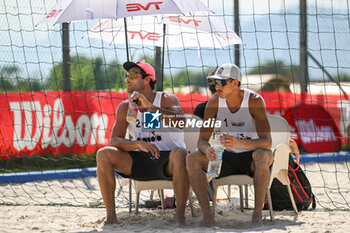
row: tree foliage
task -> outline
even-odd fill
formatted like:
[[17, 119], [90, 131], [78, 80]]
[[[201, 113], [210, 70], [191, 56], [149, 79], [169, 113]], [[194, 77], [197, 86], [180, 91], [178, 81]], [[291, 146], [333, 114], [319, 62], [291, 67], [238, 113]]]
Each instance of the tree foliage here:
[[6, 65], [0, 68], [0, 91], [3, 92], [26, 92], [39, 91], [43, 89], [43, 85], [42, 84], [38, 79], [30, 78], [24, 78], [20, 76], [21, 72], [21, 70], [18, 66], [14, 65]]
[[[300, 66], [288, 65], [286, 65], [283, 61], [279, 60], [275, 61], [271, 60], [265, 62], [260, 65], [253, 68], [248, 74], [272, 74], [281, 75], [287, 78], [291, 83], [299, 82], [299, 76]], [[340, 82], [350, 82], [350, 77], [349, 73], [341, 72], [338, 74], [333, 75], [333, 79]], [[325, 81], [324, 77], [322, 78], [313, 77], [312, 81], [321, 81], [321, 82]], [[333, 81], [328, 79], [327, 79], [329, 81]]]
[[14, 90], [15, 89], [16, 79], [17, 76], [20, 71], [19, 67], [18, 67], [15, 65], [11, 65], [7, 66], [4, 66], [0, 68], [1, 80], [0, 86], [0, 90], [3, 92], [10, 92]]
[[[121, 68], [116, 61], [113, 61], [108, 64], [104, 63], [103, 59], [99, 57], [91, 59], [84, 56], [75, 56], [71, 58], [71, 90], [80, 91], [108, 90], [113, 90], [115, 86], [117, 81], [120, 82], [122, 75]], [[50, 72], [49, 77], [47, 81], [47, 88], [50, 90], [62, 90], [62, 63], [58, 63]]]
[[339, 80], [341, 82], [350, 82], [350, 75], [346, 73], [341, 72], [338, 77], [339, 78], [335, 80]]
[[[91, 60], [83, 56], [75, 56], [71, 58], [71, 67], [70, 65], [71, 73], [71, 90], [95, 90], [95, 82], [93, 78], [94, 76], [94, 68]], [[56, 65], [54, 67], [50, 72], [49, 77], [47, 81], [47, 86], [48, 90], [53, 90], [57, 91], [62, 90], [63, 85], [62, 68], [62, 61]]]
[[271, 60], [265, 62], [258, 66], [257, 66], [251, 70], [248, 74], [272, 74], [281, 75], [287, 78], [291, 83], [299, 82], [299, 73], [300, 67], [298, 66], [290, 65], [286, 65], [283, 61], [279, 60]]

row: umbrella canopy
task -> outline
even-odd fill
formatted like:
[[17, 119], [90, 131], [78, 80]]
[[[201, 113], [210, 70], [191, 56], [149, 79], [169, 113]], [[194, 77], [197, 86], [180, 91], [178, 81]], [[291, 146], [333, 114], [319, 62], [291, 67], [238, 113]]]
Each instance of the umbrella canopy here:
[[[128, 43], [146, 45], [163, 46], [163, 38], [165, 38], [165, 47], [171, 48], [178, 47], [206, 47], [223, 48], [232, 44], [242, 44], [242, 41], [232, 29], [230, 29], [220, 17], [213, 14], [197, 14], [191, 15], [163, 15], [141, 16], [127, 18], [127, 27]], [[115, 20], [109, 19], [102, 21], [93, 27], [85, 36], [86, 37], [103, 40], [111, 44], [126, 44], [124, 21], [120, 19]], [[166, 26], [166, 31], [165, 36], [163, 29], [164, 23]]]
[[203, 11], [210, 12], [210, 9], [205, 6], [200, 0], [126, 0], [61, 0], [56, 4], [55, 4], [47, 14], [40, 20], [38, 24], [45, 23], [57, 24], [58, 23], [68, 22], [80, 20], [100, 19], [115, 18], [122, 18], [132, 16], [159, 14], [184, 14], [192, 12], [198, 12]]

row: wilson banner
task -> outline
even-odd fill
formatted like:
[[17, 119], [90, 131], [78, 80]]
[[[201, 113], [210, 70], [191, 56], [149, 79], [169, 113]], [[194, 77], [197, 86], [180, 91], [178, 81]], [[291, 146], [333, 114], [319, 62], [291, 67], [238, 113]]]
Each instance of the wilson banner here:
[[[128, 93], [105, 92], [35, 92], [33, 93], [12, 93], [0, 95], [0, 159], [5, 159], [22, 156], [94, 153], [101, 147], [108, 144], [115, 118], [116, 111], [120, 102], [128, 98]], [[317, 139], [305, 137], [320, 137], [317, 133], [313, 133], [313, 126], [307, 127], [311, 132], [302, 132], [303, 127], [296, 127], [295, 122], [303, 122], [301, 116], [313, 117], [316, 123], [318, 115], [305, 114], [306, 111], [314, 111], [307, 107], [300, 108], [305, 113], [298, 115], [294, 110], [293, 114], [285, 115], [292, 108], [302, 103], [322, 106], [329, 113], [326, 117], [322, 116], [323, 125], [327, 125], [327, 120], [335, 133], [329, 132], [332, 136], [332, 140], [327, 140], [321, 137], [323, 148], [328, 148], [339, 151], [339, 143], [330, 145], [326, 143], [333, 143], [334, 137], [338, 139], [343, 136], [338, 132], [342, 125], [341, 116], [343, 108], [347, 106], [347, 100], [341, 99], [339, 95], [329, 96], [308, 96], [289, 93], [266, 92], [262, 94], [265, 100], [267, 112], [284, 116], [291, 125], [297, 139], [302, 136], [303, 142], [317, 142]], [[176, 94], [185, 113], [192, 114], [197, 104], [207, 100], [207, 96], [196, 94]], [[321, 152], [314, 146], [308, 146], [310, 152], [316, 153]], [[305, 122], [312, 122], [308, 118]], [[293, 117], [297, 119], [288, 119]], [[323, 149], [320, 151], [328, 151]]]

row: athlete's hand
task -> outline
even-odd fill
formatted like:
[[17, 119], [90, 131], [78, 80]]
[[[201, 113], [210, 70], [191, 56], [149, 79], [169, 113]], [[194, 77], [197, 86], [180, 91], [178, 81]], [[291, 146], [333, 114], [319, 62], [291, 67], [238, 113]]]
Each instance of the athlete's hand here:
[[289, 140], [289, 145], [292, 152], [290, 153], [291, 157], [293, 154], [296, 158], [296, 163], [299, 164], [300, 160], [300, 154], [298, 146], [294, 140], [292, 139]]
[[289, 155], [291, 156], [295, 156], [295, 161], [298, 165], [300, 161], [300, 154], [298, 153], [294, 153], [290, 152]]
[[218, 159], [217, 155], [215, 153], [214, 149], [211, 147], [209, 147], [206, 151], [206, 157], [207, 157], [209, 161], [214, 161]]
[[142, 112], [146, 111], [153, 106], [146, 98], [143, 94], [138, 93], [134, 93], [132, 97], [132, 101], [133, 100], [137, 102], [138, 109]]
[[236, 138], [237, 137], [227, 135], [225, 134], [224, 134], [220, 136], [220, 141], [222, 145], [226, 148], [230, 148], [234, 149], [235, 148], [239, 148], [240, 146], [241, 140]]
[[160, 152], [157, 146], [154, 144], [148, 142], [140, 141], [139, 144], [139, 149], [142, 151], [151, 153], [152, 157], [156, 159], [159, 159], [160, 153]]

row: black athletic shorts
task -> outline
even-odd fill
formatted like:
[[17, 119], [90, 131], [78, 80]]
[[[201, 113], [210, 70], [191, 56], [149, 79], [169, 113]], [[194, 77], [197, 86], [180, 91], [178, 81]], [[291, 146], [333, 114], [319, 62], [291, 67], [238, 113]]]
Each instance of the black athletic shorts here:
[[244, 152], [240, 153], [236, 153], [230, 152], [225, 150], [223, 154], [223, 161], [221, 170], [220, 175], [218, 178], [222, 177], [226, 177], [226, 176], [239, 174], [242, 175], [247, 175], [253, 178], [254, 175], [250, 168], [253, 160], [252, 157], [253, 151]]
[[160, 155], [159, 159], [151, 160], [151, 154], [146, 152], [140, 151], [128, 151], [133, 161], [131, 175], [127, 176], [119, 173], [123, 178], [129, 178], [140, 181], [159, 180], [172, 180], [172, 176], [169, 176], [166, 172], [166, 168], [169, 161], [169, 157], [170, 151], [160, 151]]

